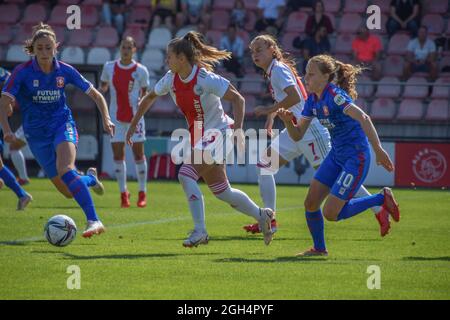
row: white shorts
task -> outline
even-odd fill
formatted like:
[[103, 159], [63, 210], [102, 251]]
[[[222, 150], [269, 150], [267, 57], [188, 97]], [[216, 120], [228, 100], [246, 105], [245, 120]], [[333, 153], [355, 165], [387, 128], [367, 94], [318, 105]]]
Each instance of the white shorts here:
[[[126, 134], [130, 125], [129, 123], [126, 123], [118, 121], [113, 121], [115, 125], [115, 133], [114, 135], [111, 139], [111, 143], [125, 142]], [[135, 134], [132, 136], [131, 141], [134, 143], [144, 142], [146, 140], [145, 133], [145, 122], [144, 118], [141, 118], [136, 128]]]
[[[225, 163], [229, 154], [234, 151], [233, 140], [232, 142], [233, 130], [228, 128], [226, 129], [219, 129], [207, 130], [201, 140], [198, 141], [194, 147], [194, 149], [201, 150], [209, 154], [211, 158], [214, 163]], [[211, 162], [211, 160], [208, 161]]]
[[329, 133], [325, 127], [317, 126], [311, 123], [302, 140], [295, 142], [289, 135], [287, 129], [282, 130], [280, 134], [273, 140], [270, 147], [277, 152], [281, 157], [289, 162], [303, 154], [313, 168], [320, 166], [320, 165], [327, 155], [331, 148], [330, 137]]

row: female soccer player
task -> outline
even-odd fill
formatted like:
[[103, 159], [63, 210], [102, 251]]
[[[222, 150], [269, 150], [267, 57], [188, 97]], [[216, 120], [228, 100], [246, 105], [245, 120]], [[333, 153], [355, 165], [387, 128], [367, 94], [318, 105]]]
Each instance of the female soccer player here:
[[231, 187], [227, 177], [224, 164], [217, 161], [211, 164], [203, 161], [195, 163], [196, 154], [206, 153], [209, 146], [214, 143], [216, 137], [209, 134], [214, 129], [223, 133], [230, 128], [233, 122], [224, 112], [220, 100], [222, 98], [231, 102], [234, 113], [234, 129], [244, 142], [242, 129], [245, 106], [244, 99], [229, 81], [211, 72], [213, 65], [221, 60], [230, 58], [230, 53], [204, 44], [200, 39], [201, 35], [196, 32], [190, 32], [182, 38], [176, 38], [169, 43], [167, 50], [167, 64], [170, 70], [156, 85], [154, 89], [141, 100], [138, 111], [132, 121], [127, 134], [127, 142], [131, 144], [131, 137], [135, 130], [137, 123], [158, 97], [170, 93], [175, 102], [184, 114], [189, 127], [192, 151], [192, 164], [185, 163], [181, 168], [178, 177], [186, 195], [195, 226], [194, 230], [191, 234], [183, 243], [186, 248], [209, 242], [205, 224], [203, 196], [197, 183], [198, 178], [202, 177], [217, 198], [228, 203], [235, 209], [256, 219], [262, 227], [265, 244], [270, 244], [272, 237], [271, 221], [273, 217], [273, 210], [260, 208], [244, 193]]
[[114, 125], [110, 119], [104, 98], [75, 68], [55, 59], [58, 44], [55, 34], [50, 26], [41, 23], [34, 27], [32, 36], [25, 44], [25, 51], [32, 56], [31, 60], [16, 67], [5, 85], [0, 102], [0, 123], [3, 128], [5, 142], [12, 143], [17, 139], [12, 132], [7, 120], [9, 106], [17, 99], [22, 113], [23, 128], [30, 148], [36, 160], [59, 191], [69, 198], [73, 196], [84, 212], [88, 220], [86, 229], [83, 233], [83, 237], [90, 237], [94, 234], [99, 234], [105, 231], [103, 224], [99, 220], [88, 187], [92, 187], [95, 192], [100, 194], [104, 192], [103, 186], [97, 177], [96, 169], [92, 168], [88, 169], [88, 175], [80, 176], [75, 169], [76, 146], [78, 141], [77, 130], [70, 110], [66, 103], [64, 89], [67, 84], [72, 84], [81, 89], [94, 100], [102, 116], [104, 129], [110, 134], [114, 134]]
[[[130, 206], [130, 195], [126, 184], [125, 137], [130, 122], [137, 109], [139, 100], [145, 95], [149, 84], [149, 75], [146, 67], [133, 60], [133, 56], [136, 51], [136, 45], [135, 40], [131, 37], [127, 37], [120, 43], [120, 60], [106, 62], [103, 68], [100, 91], [106, 93], [110, 88], [110, 112], [112, 120], [115, 125], [115, 133], [111, 140], [116, 176], [121, 194], [121, 208], [127, 208]], [[147, 173], [147, 163], [144, 153], [145, 131], [145, 122], [142, 118], [137, 127], [137, 129], [132, 138], [133, 146], [132, 148], [134, 156], [139, 187], [139, 191], [137, 207], [146, 207]]]
[[[386, 187], [378, 194], [360, 198], [352, 199], [355, 193], [359, 189], [367, 174], [370, 162], [369, 140], [375, 152], [377, 164], [382, 166], [390, 172], [395, 168], [389, 156], [382, 147], [375, 128], [369, 116], [352, 102], [357, 98], [356, 88], [356, 75], [361, 72], [361, 68], [349, 64], [345, 64], [327, 55], [319, 55], [310, 59], [307, 65], [305, 79], [306, 88], [310, 94], [302, 112], [302, 117], [296, 126], [292, 121], [295, 115], [291, 110], [280, 109], [276, 112], [284, 122], [291, 138], [295, 141], [300, 141], [304, 136], [314, 117], [318, 118], [321, 124], [328, 128], [331, 134], [332, 147], [329, 153], [317, 171], [312, 181], [304, 204], [309, 228], [314, 242], [314, 247], [298, 255], [301, 256], [327, 255], [324, 237], [324, 230], [321, 204], [326, 199], [323, 209], [323, 216], [330, 221], [337, 221], [350, 218], [374, 206], [381, 206], [392, 216], [395, 221], [399, 221], [400, 217], [399, 207], [395, 200], [391, 189]], [[388, 219], [388, 215], [383, 215], [381, 219]]]
[[[307, 93], [295, 68], [295, 61], [279, 47], [275, 39], [269, 35], [259, 35], [251, 42], [250, 47], [254, 64], [263, 69], [269, 81], [269, 88], [276, 103], [271, 108], [259, 107], [255, 109], [256, 115], [267, 115], [266, 128], [270, 135], [277, 109], [290, 109], [294, 116], [294, 123], [300, 120], [303, 107], [307, 98]], [[266, 153], [269, 157], [263, 157], [257, 165], [258, 180], [261, 196], [265, 205], [276, 212], [276, 188], [274, 174], [279, 168], [303, 154], [316, 171], [327, 155], [331, 148], [329, 132], [317, 119], [313, 119], [302, 140], [296, 142], [291, 139], [285, 128], [274, 140]], [[373, 207], [372, 209], [380, 223], [381, 235], [384, 236], [389, 231], [389, 220], [380, 220], [379, 215], [383, 209], [379, 207]], [[251, 224], [243, 228], [249, 232], [255, 233], [259, 232], [259, 224]], [[362, 185], [356, 193], [355, 197], [367, 196], [371, 194]], [[270, 160], [271, 156], [278, 157], [278, 167], [274, 167]], [[276, 230], [276, 222], [275, 219], [272, 223], [272, 228]]]

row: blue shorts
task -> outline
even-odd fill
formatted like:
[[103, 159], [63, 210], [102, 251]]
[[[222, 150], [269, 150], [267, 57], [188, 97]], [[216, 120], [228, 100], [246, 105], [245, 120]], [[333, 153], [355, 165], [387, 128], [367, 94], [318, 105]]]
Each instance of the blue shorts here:
[[55, 177], [58, 175], [56, 165], [56, 149], [59, 144], [63, 142], [72, 142], [76, 147], [78, 142], [78, 133], [74, 122], [66, 122], [66, 123], [53, 132], [47, 132], [44, 131], [42, 135], [32, 134], [26, 134], [28, 145], [36, 160], [50, 179]]
[[359, 189], [366, 177], [370, 166], [370, 150], [360, 151], [351, 156], [337, 156], [332, 149], [320, 166], [314, 177], [317, 180], [331, 189], [330, 193], [343, 200], [350, 200]]

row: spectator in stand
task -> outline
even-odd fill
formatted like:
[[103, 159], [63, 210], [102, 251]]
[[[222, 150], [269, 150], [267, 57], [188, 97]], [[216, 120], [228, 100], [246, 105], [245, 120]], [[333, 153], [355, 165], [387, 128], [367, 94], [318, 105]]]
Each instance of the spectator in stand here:
[[243, 0], [237, 0], [233, 9], [232, 10], [230, 15], [231, 23], [235, 25], [239, 28], [244, 28], [246, 21], [247, 16], [245, 6]]
[[315, 0], [288, 0], [286, 6], [286, 13], [288, 13], [284, 16], [288, 16], [291, 13], [300, 10], [301, 7], [312, 8], [313, 8]]
[[103, 18], [106, 24], [110, 26], [114, 23], [114, 26], [119, 34], [120, 39], [124, 31], [127, 11], [126, 0], [106, 0], [103, 4], [102, 10]]
[[313, 12], [308, 18], [306, 22], [305, 28], [305, 32], [309, 37], [313, 38], [315, 33], [319, 29], [318, 27], [322, 26], [326, 27], [327, 34], [332, 34], [334, 31], [334, 29], [330, 19], [324, 12], [325, 11], [324, 7], [324, 3], [320, 0], [319, 0], [314, 3]]
[[371, 34], [364, 23], [360, 27], [356, 36], [352, 43], [353, 59], [357, 64], [362, 64], [369, 67], [372, 72], [371, 78], [375, 81], [379, 80], [381, 77], [381, 68], [380, 59], [383, 48], [381, 41], [378, 35], [374, 34]]
[[220, 49], [228, 51], [232, 53], [231, 59], [225, 60], [223, 62], [224, 66], [228, 72], [234, 73], [238, 78], [242, 78], [243, 76], [242, 66], [244, 57], [244, 43], [242, 38], [237, 35], [237, 31], [236, 26], [230, 25], [227, 32], [222, 36], [220, 43]]
[[277, 28], [277, 34], [283, 23], [284, 17], [280, 14], [284, 9], [285, 4], [285, 0], [259, 0], [258, 5], [257, 20], [255, 26], [256, 31], [260, 33], [267, 29], [268, 25]]
[[177, 13], [178, 26], [191, 25], [195, 25], [202, 21], [204, 22], [207, 27], [209, 27], [210, 19], [210, 13], [209, 15], [211, 5], [209, 0], [181, 0], [181, 12]]
[[418, 29], [420, 25], [420, 7], [419, 0], [392, 0], [390, 6], [390, 16], [386, 24], [386, 26], [389, 37], [392, 37], [399, 29], [406, 30], [410, 32], [412, 37], [416, 37]]
[[436, 80], [438, 71], [436, 57], [436, 48], [435, 44], [432, 40], [428, 38], [428, 30], [426, 26], [421, 26], [418, 32], [417, 38], [412, 39], [408, 44], [407, 51], [407, 55], [405, 64], [404, 69], [404, 80], [406, 80], [410, 77], [412, 73], [417, 72], [425, 72], [429, 73], [430, 80]]
[[314, 33], [314, 36], [306, 39], [303, 46], [303, 59], [304, 57], [303, 65], [303, 69], [302, 71], [305, 75], [306, 71], [306, 66], [310, 58], [317, 55], [322, 54], [329, 54], [331, 50], [331, 46], [327, 35], [327, 31], [326, 26], [322, 25], [318, 26]]
[[152, 28], [157, 28], [163, 25], [173, 32], [175, 28], [174, 24], [174, 20], [176, 9], [176, 0], [152, 0], [152, 9], [153, 13], [152, 22]]

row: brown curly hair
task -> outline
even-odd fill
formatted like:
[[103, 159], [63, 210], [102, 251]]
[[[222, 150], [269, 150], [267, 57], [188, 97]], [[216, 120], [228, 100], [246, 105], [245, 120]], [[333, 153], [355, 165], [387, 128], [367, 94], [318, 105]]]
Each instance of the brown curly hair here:
[[41, 21], [39, 24], [33, 27], [32, 36], [30, 39], [25, 40], [25, 42], [23, 47], [25, 52], [29, 55], [33, 55], [34, 53], [34, 48], [33, 48], [35, 41], [41, 38], [45, 37], [49, 37], [54, 40], [55, 44], [57, 43], [56, 39], [56, 35], [54, 31], [51, 27], [50, 25], [45, 24]]

